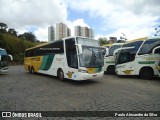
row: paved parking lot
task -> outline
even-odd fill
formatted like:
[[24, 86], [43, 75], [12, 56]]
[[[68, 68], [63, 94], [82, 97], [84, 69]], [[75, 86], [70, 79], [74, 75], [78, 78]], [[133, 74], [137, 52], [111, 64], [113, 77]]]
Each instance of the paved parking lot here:
[[[82, 82], [68, 80], [64, 82], [59, 81], [56, 77], [39, 74], [30, 74], [22, 68], [24, 66], [11, 66], [9, 72], [4, 75], [0, 75], [0, 111], [160, 111], [160, 82], [159, 78], [155, 78], [152, 80], [143, 80], [137, 77], [120, 77], [112, 75], [104, 75], [103, 79], [98, 80], [80, 81]], [[147, 119], [157, 119], [155, 118], [144, 118]], [[52, 118], [42, 118], [46, 120]], [[128, 119], [122, 117], [120, 119]], [[82, 119], [80, 118], [73, 118], [76, 119]], [[53, 118], [55, 119], [61, 119], [59, 118]], [[98, 117], [94, 119], [99, 119]], [[136, 118], [138, 120], [140, 119]]]

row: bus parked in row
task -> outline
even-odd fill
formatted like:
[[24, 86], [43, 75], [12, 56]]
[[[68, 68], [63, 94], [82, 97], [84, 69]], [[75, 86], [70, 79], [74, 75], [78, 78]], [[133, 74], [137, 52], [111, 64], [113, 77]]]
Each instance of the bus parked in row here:
[[123, 45], [123, 48], [119, 49], [119, 51], [116, 56], [116, 74], [119, 75], [139, 75], [141, 78], [146, 79], [151, 79], [154, 75], [158, 75], [156, 68], [156, 66], [158, 66], [160, 59], [160, 48], [157, 46], [160, 46], [160, 37], [155, 37], [153, 38], [147, 38], [143, 40], [139, 40], [127, 43], [128, 44]]
[[57, 76], [60, 80], [64, 80], [65, 78], [75, 80], [84, 80], [102, 78], [104, 73], [102, 69], [104, 62], [103, 54], [100, 48], [99, 42], [96, 40], [80, 37], [67, 37], [69, 38], [64, 38], [61, 40], [57, 40], [53, 42], [47, 43], [31, 48], [25, 50], [24, 65], [25, 69], [29, 71], [31, 73], [41, 73], [49, 75]]
[[12, 56], [7, 54], [6, 50], [2, 48], [0, 48], [0, 73], [4, 73], [8, 71], [8, 67], [10, 59], [11, 60], [13, 60]]
[[108, 47], [108, 50], [106, 50], [106, 54], [104, 58], [104, 65], [103, 70], [108, 74], [115, 74], [115, 56], [113, 54], [115, 50], [122, 47], [123, 43], [112, 43], [114, 44], [110, 44], [106, 47]]
[[[159, 62], [158, 66], [156, 66], [158, 76], [160, 77], [160, 59]], [[155, 50], [159, 49], [160, 47], [159, 45]], [[153, 53], [155, 52], [154, 50]], [[160, 52], [159, 53], [160, 55]]]
[[159, 65], [156, 67], [158, 76], [160, 77], [160, 63], [159, 61]]

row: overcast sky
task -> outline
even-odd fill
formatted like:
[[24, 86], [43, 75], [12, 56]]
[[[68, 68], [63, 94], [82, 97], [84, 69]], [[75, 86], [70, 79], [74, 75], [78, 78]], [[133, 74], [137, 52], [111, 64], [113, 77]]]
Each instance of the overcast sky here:
[[132, 39], [147, 36], [151, 36], [155, 34], [154, 28], [160, 24], [160, 0], [0, 0], [0, 22], [6, 23], [9, 28], [15, 28], [19, 35], [20, 34], [29, 31], [33, 32], [39, 40], [44, 41], [48, 41], [48, 26], [53, 25], [54, 27], [57, 22], [63, 22], [68, 25], [68, 27], [72, 29], [72, 36], [73, 34], [73, 29], [75, 25], [87, 26], [94, 29], [95, 38], [102, 37], [107, 37], [114, 36], [118, 38], [124, 33], [128, 39]]

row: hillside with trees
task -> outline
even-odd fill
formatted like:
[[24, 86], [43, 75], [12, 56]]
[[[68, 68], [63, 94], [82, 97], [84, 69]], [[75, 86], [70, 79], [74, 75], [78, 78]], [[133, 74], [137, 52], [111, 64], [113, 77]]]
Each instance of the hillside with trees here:
[[0, 23], [0, 48], [3, 48], [7, 50], [8, 54], [11, 54], [13, 57], [14, 62], [23, 62], [23, 58], [25, 50], [26, 49], [37, 45], [41, 43], [37, 40], [36, 41], [36, 36], [31, 32], [26, 32], [23, 34], [17, 35], [17, 31], [13, 28], [6, 29], [9, 27], [4, 23]]

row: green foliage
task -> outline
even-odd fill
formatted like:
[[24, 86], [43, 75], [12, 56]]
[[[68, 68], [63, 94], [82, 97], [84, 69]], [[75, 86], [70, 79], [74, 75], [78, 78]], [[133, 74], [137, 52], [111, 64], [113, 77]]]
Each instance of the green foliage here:
[[9, 28], [8, 31], [6, 29], [8, 28], [7, 24], [3, 23], [0, 22], [0, 48], [2, 48], [6, 49], [7, 53], [12, 55], [13, 57], [13, 61], [15, 62], [19, 62], [23, 63], [23, 61], [25, 49], [35, 46], [41, 43], [39, 42], [41, 41], [36, 40], [36, 36], [31, 32], [24, 32], [26, 33], [19, 35], [17, 38], [17, 33], [15, 29], [13, 28]]
[[0, 33], [5, 33], [6, 32], [6, 28], [9, 27], [4, 23], [0, 23]]
[[36, 36], [31, 32], [26, 32], [23, 34], [21, 34], [17, 37], [22, 38], [29, 41], [33, 42], [36, 41]]
[[8, 33], [13, 34], [13, 35], [17, 36], [17, 33], [14, 28], [9, 28], [8, 31]]
[[9, 54], [13, 55], [13, 56], [14, 61], [18, 62], [17, 61], [21, 62], [23, 61], [23, 57], [24, 55], [25, 49], [32, 47], [39, 44], [40, 43], [34, 42], [32, 42], [24, 40], [15, 36], [11, 34], [7, 33], [4, 34], [0, 33], [0, 47], [6, 49], [6, 50], [8, 53]]
[[107, 38], [99, 38], [98, 40], [101, 46], [105, 44], [109, 44], [109, 41], [107, 41]]

